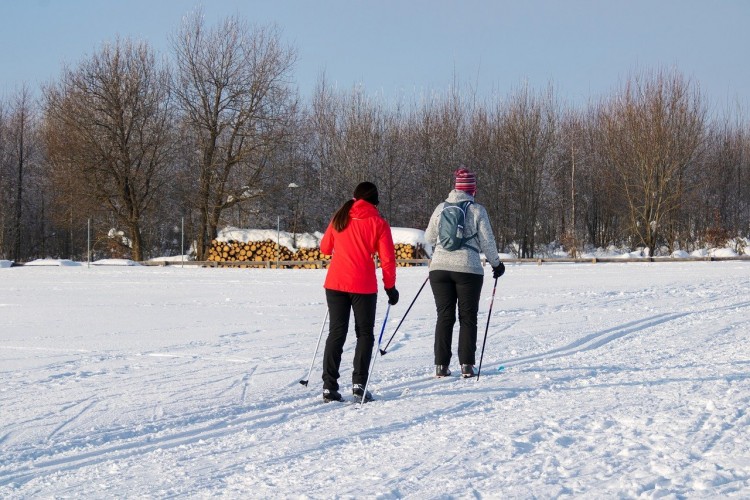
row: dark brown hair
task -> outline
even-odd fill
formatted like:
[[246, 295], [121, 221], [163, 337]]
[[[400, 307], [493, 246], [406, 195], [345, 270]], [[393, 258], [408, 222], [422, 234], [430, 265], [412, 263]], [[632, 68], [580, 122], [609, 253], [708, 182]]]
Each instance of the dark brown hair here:
[[379, 202], [378, 195], [378, 191], [376, 185], [370, 182], [365, 181], [358, 184], [354, 191], [352, 199], [346, 201], [337, 211], [334, 215], [332, 221], [333, 226], [336, 231], [341, 232], [346, 228], [350, 220], [349, 213], [355, 201], [361, 199], [377, 206]]

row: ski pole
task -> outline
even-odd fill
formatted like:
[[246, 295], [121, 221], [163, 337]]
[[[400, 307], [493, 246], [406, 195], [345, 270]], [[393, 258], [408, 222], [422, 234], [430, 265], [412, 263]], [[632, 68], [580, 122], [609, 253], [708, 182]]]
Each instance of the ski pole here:
[[398, 330], [412, 307], [429, 279], [429, 275], [422, 285], [414, 298], [404, 314], [401, 320], [397, 326], [391, 337], [384, 348], [380, 352], [381, 355], [386, 355], [388, 347], [395, 336]]
[[[377, 357], [377, 353], [373, 357], [372, 363], [369, 371], [367, 380], [365, 386], [360, 405], [360, 409], [364, 403], [366, 399], [367, 393], [367, 389], [369, 384], [369, 380], [371, 379]], [[387, 321], [389, 313], [390, 307], [390, 303], [389, 303], [386, 310], [385, 316], [378, 341], [378, 349], [379, 349]]]
[[489, 309], [486, 328], [485, 330], [481, 353], [480, 357], [480, 361], [477, 374], [477, 382], [481, 372], [482, 361], [486, 343], [488, 330], [489, 326], [493, 303], [494, 303], [495, 291], [496, 291], [498, 278], [495, 278], [495, 280]]
[[321, 329], [319, 337], [315, 347], [315, 349], [307, 377], [308, 379], [300, 380], [300, 384], [307, 386], [311, 375], [317, 352], [322, 336], [329, 313], [328, 309], [327, 309]]

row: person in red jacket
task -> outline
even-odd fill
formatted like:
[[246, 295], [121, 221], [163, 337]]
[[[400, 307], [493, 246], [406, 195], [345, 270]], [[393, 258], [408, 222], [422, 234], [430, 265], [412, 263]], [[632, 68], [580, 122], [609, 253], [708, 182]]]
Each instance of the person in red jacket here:
[[374, 328], [378, 287], [374, 254], [378, 255], [381, 264], [383, 285], [391, 306], [397, 303], [399, 295], [395, 287], [396, 277], [395, 251], [390, 226], [381, 216], [376, 207], [379, 203], [377, 186], [370, 182], [362, 182], [356, 186], [352, 199], [344, 203], [335, 214], [320, 243], [320, 252], [332, 256], [324, 284], [329, 315], [329, 333], [326, 341], [323, 362], [323, 401], [343, 401], [338, 382], [342, 352], [348, 331], [350, 312], [354, 312], [356, 340], [352, 378], [354, 398], [371, 400], [372, 396], [365, 389], [374, 342]]

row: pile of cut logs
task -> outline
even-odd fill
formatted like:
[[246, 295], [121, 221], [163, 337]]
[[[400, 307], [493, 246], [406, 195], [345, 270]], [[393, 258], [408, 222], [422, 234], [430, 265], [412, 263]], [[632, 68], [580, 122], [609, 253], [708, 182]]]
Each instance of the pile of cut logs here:
[[[418, 244], [416, 247], [414, 245], [401, 243], [394, 244], [395, 249], [396, 259], [403, 259], [407, 260], [412, 259], [423, 259], [427, 258], [426, 251], [425, 253], [423, 246]], [[400, 267], [410, 267], [417, 264], [406, 262], [400, 262], [396, 265]]]
[[276, 242], [269, 240], [254, 242], [224, 241], [213, 240], [208, 252], [207, 260], [215, 262], [231, 262], [236, 263], [249, 262], [271, 262], [271, 267], [276, 267], [272, 262], [280, 261], [304, 261], [310, 263], [283, 267], [306, 268], [313, 268], [317, 267], [316, 261], [329, 260], [330, 256], [323, 255], [317, 248], [302, 248], [293, 253], [287, 246], [279, 246]]
[[[272, 240], [267, 240], [256, 242], [224, 241], [213, 240], [208, 252], [207, 260], [220, 263], [233, 263], [231, 267], [245, 267], [241, 264], [246, 261], [249, 267], [251, 262], [269, 262], [271, 268], [276, 267], [274, 263], [278, 261], [289, 261], [296, 262], [292, 265], [288, 264], [279, 267], [294, 268], [309, 268], [324, 267], [331, 257], [320, 252], [319, 248], [301, 248], [294, 252], [284, 246], [280, 246]], [[409, 244], [398, 243], [394, 245], [397, 259], [416, 259], [427, 258], [421, 245], [414, 246]], [[411, 266], [416, 264], [399, 261], [398, 266]]]

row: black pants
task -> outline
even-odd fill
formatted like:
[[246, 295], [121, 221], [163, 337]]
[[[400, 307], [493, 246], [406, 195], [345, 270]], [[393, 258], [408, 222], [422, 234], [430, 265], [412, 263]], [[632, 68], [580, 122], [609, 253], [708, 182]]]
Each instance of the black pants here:
[[374, 327], [376, 311], [377, 294], [356, 294], [326, 289], [326, 296], [329, 313], [329, 333], [325, 346], [323, 365], [323, 381], [324, 389], [338, 390], [339, 369], [344, 345], [347, 336], [350, 318], [350, 312], [354, 310], [355, 330], [357, 341], [353, 364], [352, 383], [366, 385], [374, 341]]
[[456, 320], [456, 306], [458, 305], [459, 332], [458, 355], [460, 364], [475, 364], [475, 359], [477, 335], [477, 319], [479, 303], [484, 275], [446, 271], [430, 271], [429, 278], [435, 301], [437, 313], [437, 320], [435, 329], [434, 360], [436, 365], [449, 365], [452, 354], [451, 349], [454, 325]]

